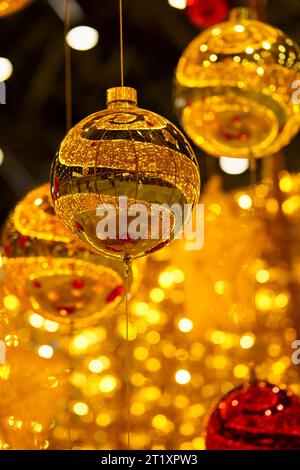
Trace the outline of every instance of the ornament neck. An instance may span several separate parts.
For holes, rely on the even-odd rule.
[[[122,107],[129,108],[127,107],[137,106],[137,93],[135,89],[130,87],[115,87],[107,90],[107,98],[106,100],[108,108],[117,107]]]
[[[252,9],[245,7],[236,7],[238,8],[233,8],[230,13],[229,19],[236,22],[246,20],[256,19],[256,15],[254,11]]]

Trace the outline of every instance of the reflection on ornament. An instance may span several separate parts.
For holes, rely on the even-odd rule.
[[[298,398],[291,392],[273,385],[267,382],[253,382],[241,386],[231,391],[220,401],[210,417],[206,432],[206,445],[208,450],[300,450],[300,403]]]
[[[223,20],[227,17],[229,9],[227,2],[224,0],[188,0],[187,5],[187,12],[191,22],[198,27],[208,27]]]
[[[251,157],[260,158],[277,152],[288,143],[298,131],[300,122],[299,105],[292,102],[292,83],[300,77],[299,68],[299,48],[295,42],[279,30],[264,23],[246,17],[245,9],[233,10],[230,20],[208,29],[195,38],[183,53],[177,66],[175,92],[175,106],[184,128],[190,138],[200,147],[210,154],[217,157],[221,155],[240,158]]]
[[[10,15],[18,11],[28,5],[31,1],[32,0],[0,0],[0,17]]]
[[[107,109],[94,114],[84,119],[69,132],[61,144],[52,168],[52,192],[55,209],[63,224],[88,246],[101,253],[123,259],[146,255],[162,247],[174,237],[175,223],[168,207],[178,203],[181,208],[188,203],[193,205],[198,201],[200,184],[196,158],[187,140],[170,122],[158,115],[137,107],[136,92],[133,88],[120,87],[107,90]],[[109,220],[116,229],[116,233],[109,233],[106,239],[104,233],[97,233],[99,224],[108,214],[97,215],[97,208],[104,204],[111,204],[115,211]],[[130,223],[136,218],[129,215],[134,204],[142,204],[143,220],[139,228],[144,237],[135,239],[131,236]],[[157,226],[159,230],[156,239],[151,238],[151,210],[154,204],[166,204],[165,208],[158,212]],[[166,218],[171,219],[171,233],[164,233],[162,226]],[[122,232],[120,218],[128,218],[129,228]],[[128,208],[122,209],[120,196],[128,197]]]
[[[49,185],[45,184],[32,191],[18,204],[8,220],[2,234],[2,244],[4,248],[3,269],[6,293],[10,294],[4,299],[6,308],[15,309],[15,299],[26,308],[30,308],[51,320],[61,323],[71,323],[77,326],[82,325],[101,317],[113,310],[122,298],[124,289],[122,277],[122,267],[118,261],[107,259],[94,254],[81,245],[59,222],[50,203],[50,196]]]

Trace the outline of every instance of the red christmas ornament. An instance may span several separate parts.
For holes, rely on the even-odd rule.
[[[116,298],[121,297],[124,293],[125,289],[124,285],[120,285],[118,286],[117,286],[107,295],[106,300],[107,303],[113,302]]]
[[[229,6],[225,0],[188,0],[187,7],[187,12],[190,20],[195,26],[200,27],[208,27],[220,22],[226,19],[228,15],[229,11]]]
[[[241,386],[231,391],[220,401],[210,417],[206,432],[206,446],[208,450],[300,450],[300,403],[297,397],[290,391],[284,390],[267,382],[253,382]]]

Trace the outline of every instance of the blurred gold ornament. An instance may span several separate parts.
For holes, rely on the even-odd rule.
[[[244,8],[233,9],[230,20],[203,31],[190,43],[180,58],[176,72],[175,95],[175,106],[185,131],[194,142],[208,153],[217,157],[224,155],[228,157],[248,157],[261,158],[275,153],[288,144],[298,131],[300,123],[299,103],[292,100],[293,90],[292,85],[294,81],[300,78],[299,46],[281,31],[267,24],[255,20],[246,15],[250,12]]]
[[[3,266],[4,278],[4,287],[7,295],[5,299],[6,307],[13,310],[19,301],[25,308],[30,308],[34,311],[56,322],[82,326],[92,322],[112,311],[121,300],[124,288],[122,276],[122,265],[116,260],[112,260],[96,255],[87,249],[73,237],[72,233],[66,230],[57,219],[50,201],[50,191],[49,184],[45,184],[30,192],[18,205],[8,219],[3,230],[1,243],[4,248]]]
[[[255,361],[257,377],[282,386],[287,385],[300,396],[299,367],[291,363],[291,344],[297,338],[300,272],[299,238],[300,228],[300,174],[291,175],[283,171],[279,176],[283,200],[275,199],[272,183],[268,178],[254,188],[246,188],[230,193],[224,193],[220,180],[212,180],[205,189],[202,201],[205,205],[205,245],[201,251],[185,251],[185,242],[177,241],[147,258],[144,280],[130,301],[129,345],[131,353],[130,381],[131,393],[131,448],[136,449],[205,449],[203,430],[212,406],[225,394],[249,378],[251,366]],[[79,329],[64,339],[53,330],[53,324],[30,311],[24,312],[21,305],[6,296],[3,303],[15,309],[7,311],[2,326],[0,314],[0,339],[5,341],[7,348],[7,364],[0,374],[0,385],[5,406],[0,408],[1,423],[0,444],[3,448],[94,449],[127,449],[126,375],[124,365],[127,356],[126,325],[124,315],[104,317],[99,326]],[[278,223],[281,207],[287,225]],[[292,264],[286,262],[288,247],[291,252]],[[29,373],[21,366],[29,359]],[[280,240],[278,226],[287,238]],[[25,390],[24,396],[17,395],[16,390]],[[258,308],[255,312],[254,297]],[[17,400],[21,401],[14,409]]]
[[[12,14],[20,10],[26,6],[32,1],[30,0],[0,0],[0,17],[3,16],[7,16]]]
[[[175,234],[174,219],[171,220],[171,234],[165,234],[161,229],[158,238],[152,239],[150,235],[151,227],[151,210],[154,204],[166,205],[159,215],[158,225],[161,226],[164,218],[170,216],[170,206],[177,203],[181,208],[188,203],[192,205],[198,202],[200,186],[199,172],[196,158],[188,142],[178,129],[166,119],[154,113],[137,107],[136,91],[132,88],[120,87],[107,90],[107,109],[89,116],[72,128],[61,144],[52,168],[52,194],[56,213],[66,227],[87,245],[98,252],[111,256],[123,259],[133,258],[149,254],[165,245]],[[140,232],[144,236],[137,239],[132,238],[126,228],[125,233],[120,233],[120,218],[125,215],[129,225],[133,219],[129,212],[136,204],[142,204],[147,223],[140,225]],[[110,203],[115,210],[116,234],[109,234],[107,238],[97,234],[97,226],[103,216],[97,215],[97,207]],[[122,213],[121,204],[121,197],[127,197],[128,207]]]

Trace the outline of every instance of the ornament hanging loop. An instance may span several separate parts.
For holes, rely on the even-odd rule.
[[[122,88],[124,85],[124,56],[123,37],[123,0],[119,0],[119,10],[120,30],[120,68],[121,84]]]

